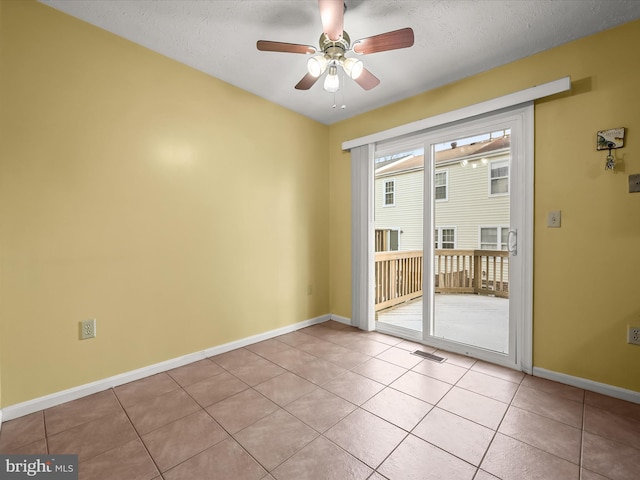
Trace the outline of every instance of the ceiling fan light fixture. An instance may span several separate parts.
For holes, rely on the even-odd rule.
[[[327,92],[334,93],[340,89],[340,81],[338,75],[340,69],[359,85],[363,90],[368,91],[380,84],[380,80],[376,76],[363,66],[363,62],[355,58],[347,58],[346,54],[353,53],[363,55],[411,47],[414,43],[414,34],[411,28],[405,28],[375,35],[357,40],[352,44],[349,36],[344,29],[344,13],[346,9],[345,0],[318,0],[321,19],[323,29],[318,42],[319,49],[314,46],[264,40],[259,40],[256,45],[259,51],[293,53],[309,55],[307,63],[307,72],[304,76],[295,86],[295,90],[308,90],[318,81],[321,76],[325,74],[324,88]]]
[[[307,65],[307,69],[310,74],[315,77],[318,77],[323,74],[327,67],[327,58],[323,55],[319,55],[313,57],[308,60]]]
[[[337,73],[337,68],[334,64],[329,67],[329,71],[325,79],[324,84],[324,90],[330,93],[336,93],[339,89],[339,79]]]
[[[349,77],[353,79],[357,79],[361,74],[364,68],[363,62],[361,60],[351,57],[349,58],[345,58],[342,64],[343,68]]]

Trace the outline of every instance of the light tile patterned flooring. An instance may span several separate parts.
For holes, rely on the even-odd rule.
[[[80,479],[154,480],[255,479],[373,479],[512,480],[553,479],[563,480],[638,479],[637,463],[640,456],[640,406],[445,352],[438,352],[449,359],[441,365],[410,354],[416,349],[433,352],[430,348],[378,333],[368,333],[329,321],[4,423],[0,435],[0,453],[78,453]]]

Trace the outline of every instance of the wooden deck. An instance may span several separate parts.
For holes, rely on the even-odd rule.
[[[490,296],[467,294],[435,294],[435,335],[453,341],[475,346],[497,352],[506,353],[508,349],[508,328],[509,314],[508,307],[509,303],[508,299]],[[422,332],[422,297],[417,299],[377,312],[377,321]]]
[[[500,250],[454,249],[436,249],[433,266],[435,293],[476,294],[508,298],[509,294],[508,287],[509,252]],[[421,297],[423,293],[423,251],[388,251],[375,253],[375,310],[379,311]]]

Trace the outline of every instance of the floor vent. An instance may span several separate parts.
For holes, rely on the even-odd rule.
[[[426,359],[440,363],[442,363],[447,359],[442,357],[432,354],[421,351],[415,351],[411,354],[416,355],[422,357]]]

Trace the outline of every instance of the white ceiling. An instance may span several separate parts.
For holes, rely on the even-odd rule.
[[[262,52],[256,50],[256,40],[271,40],[317,46],[322,31],[317,0],[40,0],[41,2],[320,122],[330,124],[477,73],[615,26],[640,17],[640,0],[346,0],[345,29],[353,40],[409,26],[415,31],[415,44],[410,48],[373,54],[361,57],[367,68],[381,80],[381,85],[366,92],[348,78],[336,96],[337,108],[333,109],[334,95],[324,91],[320,80],[308,91],[296,91],[293,86],[305,75],[307,56],[298,54]]]

